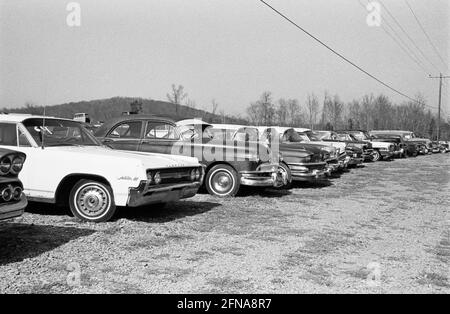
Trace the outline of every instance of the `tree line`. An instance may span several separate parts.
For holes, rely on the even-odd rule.
[[[172,84],[170,91],[166,96],[168,102],[140,98],[120,97],[114,97],[109,99],[75,102],[46,107],[46,114],[60,117],[73,118],[74,113],[81,112],[88,113],[93,121],[104,121],[122,114],[123,112],[136,110],[140,112],[161,115],[177,120],[189,118],[200,118],[209,123],[223,123],[253,125],[272,125],[298,127],[303,127],[321,130],[362,129],[367,130],[388,129],[407,130],[415,132],[419,136],[433,139],[437,138],[437,117],[429,108],[423,96],[417,94],[416,101],[409,101],[398,104],[394,103],[386,96],[382,94],[376,96],[372,94],[363,96],[346,103],[336,94],[332,96],[326,91],[321,99],[314,93],[308,94],[304,102],[291,98],[281,98],[276,100],[270,91],[263,92],[258,100],[250,103],[246,109],[246,117],[227,115],[215,99],[211,99],[210,107],[204,106],[198,108],[195,100],[189,98],[183,86]],[[11,109],[4,108],[2,112],[16,112],[43,115],[44,107],[27,103],[24,107]],[[441,139],[450,140],[450,118],[440,120]]]
[[[309,128],[323,130],[340,130],[344,129],[355,130],[359,129],[368,130],[407,130],[415,132],[419,136],[433,139],[437,138],[437,116],[429,108],[423,96],[416,96],[416,102],[408,101],[398,104],[394,103],[385,95],[381,94],[376,96],[372,94],[363,96],[346,103],[337,95],[331,95],[325,92],[321,100],[315,93],[308,94],[303,104],[296,99],[289,99],[281,98],[276,101],[271,92],[267,91],[262,93],[259,99],[249,104],[246,110],[248,122],[252,125],[271,125]],[[450,139],[450,119],[441,118],[440,125],[441,139]]]

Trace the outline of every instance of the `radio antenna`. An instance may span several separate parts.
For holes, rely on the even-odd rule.
[[[44,103],[43,116],[43,120],[41,134],[42,135],[41,138],[41,148],[44,149],[45,130],[45,123],[46,111],[46,107]]]

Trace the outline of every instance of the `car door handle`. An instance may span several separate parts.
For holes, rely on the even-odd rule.
[[[104,138],[103,143],[110,143],[114,141],[111,139],[105,139]]]

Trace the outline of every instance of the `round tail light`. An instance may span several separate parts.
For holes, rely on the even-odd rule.
[[[19,201],[21,199],[22,193],[23,191],[21,187],[15,187],[13,190],[12,194],[12,198],[17,201]]]
[[[1,197],[2,197],[3,201],[8,202],[13,198],[13,191],[11,187],[9,186],[4,188],[3,188],[0,193]]]
[[[12,165],[11,161],[9,157],[5,157],[0,160],[0,174],[2,175],[4,175],[8,174],[12,166]]]

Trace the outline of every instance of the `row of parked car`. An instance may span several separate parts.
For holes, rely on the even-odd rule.
[[[362,163],[396,158],[414,157],[418,155],[450,151],[448,142],[435,142],[415,136],[413,132],[403,131],[315,131],[303,128],[210,124],[197,119],[182,120],[176,123],[172,120],[152,115],[124,115],[107,121],[98,127],[67,119],[19,114],[0,114],[0,220],[20,216],[27,205],[27,200],[71,207],[72,214],[82,220],[94,222],[106,221],[112,218],[118,207],[134,207],[169,202],[194,196],[200,188],[217,197],[235,196],[243,186],[286,189],[295,181],[311,181],[324,180],[333,173]]]

